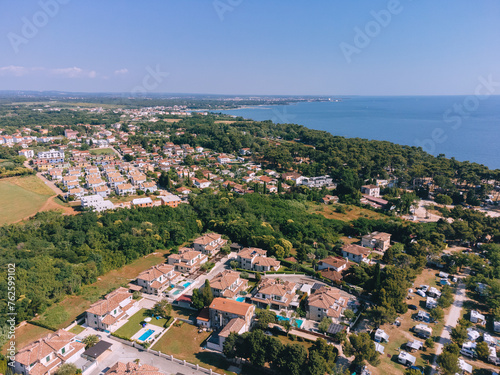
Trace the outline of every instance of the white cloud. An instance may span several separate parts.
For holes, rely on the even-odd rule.
[[[7,76],[12,76],[19,77],[29,75],[38,72],[59,76],[67,78],[95,78],[97,75],[96,71],[92,70],[91,71],[83,69],[78,67],[62,68],[51,68],[51,69],[40,67],[26,67],[10,65],[11,66],[0,67],[0,75]]]
[[[0,67],[0,75],[10,76],[14,76],[18,77],[27,75],[36,71],[44,70],[41,68],[36,67],[30,68],[19,66],[9,65],[11,66]]]
[[[128,73],[128,69],[126,68],[121,69],[117,70],[113,73],[116,75],[123,75]]]
[[[77,67],[73,67],[69,68],[65,68],[51,69],[49,71],[51,74],[63,76],[69,78],[80,78],[82,77],[95,78],[97,74],[94,70],[90,71]]]

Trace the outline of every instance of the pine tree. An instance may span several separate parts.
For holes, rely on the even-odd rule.
[[[378,291],[380,289],[381,279],[380,263],[377,262],[375,266],[373,281],[373,289],[374,291]]]
[[[209,306],[214,298],[211,289],[210,283],[208,279],[206,279],[202,294],[202,298],[204,305],[205,306]]]

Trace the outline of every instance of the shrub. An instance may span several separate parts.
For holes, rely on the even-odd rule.
[[[169,317],[165,323],[164,326],[164,328],[168,328],[171,325],[175,318],[173,317]]]
[[[434,346],[434,340],[430,338],[428,338],[427,340],[426,338],[425,345],[425,346],[432,349]]]

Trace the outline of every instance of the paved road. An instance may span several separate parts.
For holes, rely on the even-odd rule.
[[[168,375],[171,374],[197,375],[206,374],[206,373],[184,365],[157,356],[142,350],[125,345],[117,341],[111,336],[103,336],[102,339],[112,344],[111,352],[106,358],[99,362],[97,368],[89,372],[89,375],[97,375],[105,373],[109,368],[119,361],[124,363],[131,362],[139,359],[141,364],[146,364],[158,367],[160,371]],[[97,332],[90,328],[86,328],[85,334],[98,334],[102,336],[103,332]]]
[[[192,295],[192,290],[195,288],[199,288],[204,284],[206,279],[210,279],[219,273],[226,269],[230,269],[230,261],[237,257],[235,252],[231,252],[229,255],[225,256],[219,261],[216,264],[209,273],[199,276],[193,284],[189,286],[184,294],[188,295]]]
[[[312,284],[316,283],[324,285],[328,285],[325,283],[317,280],[312,278],[312,277],[302,274],[269,274],[261,276],[264,278],[278,278],[282,280],[286,280],[292,282],[303,284]]]
[[[451,341],[451,332],[454,327],[456,327],[461,316],[461,312],[463,305],[464,301],[467,299],[465,291],[465,286],[464,281],[460,279],[455,296],[454,301],[451,307],[448,315],[445,322],[445,325],[438,341],[436,344],[436,355],[434,359],[433,366],[437,365],[436,361],[438,356],[442,353],[443,346]]]

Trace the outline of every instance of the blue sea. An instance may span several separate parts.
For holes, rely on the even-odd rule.
[[[287,105],[249,107],[223,111],[224,113],[259,121],[268,120],[278,123],[295,123],[314,129],[327,131],[332,134],[351,138],[355,137],[373,140],[385,140],[403,145],[418,146],[433,155],[445,154],[446,157],[483,164],[493,169],[500,168],[500,96],[478,97],[472,96],[418,96],[396,97],[344,97],[326,102],[305,102]]]

